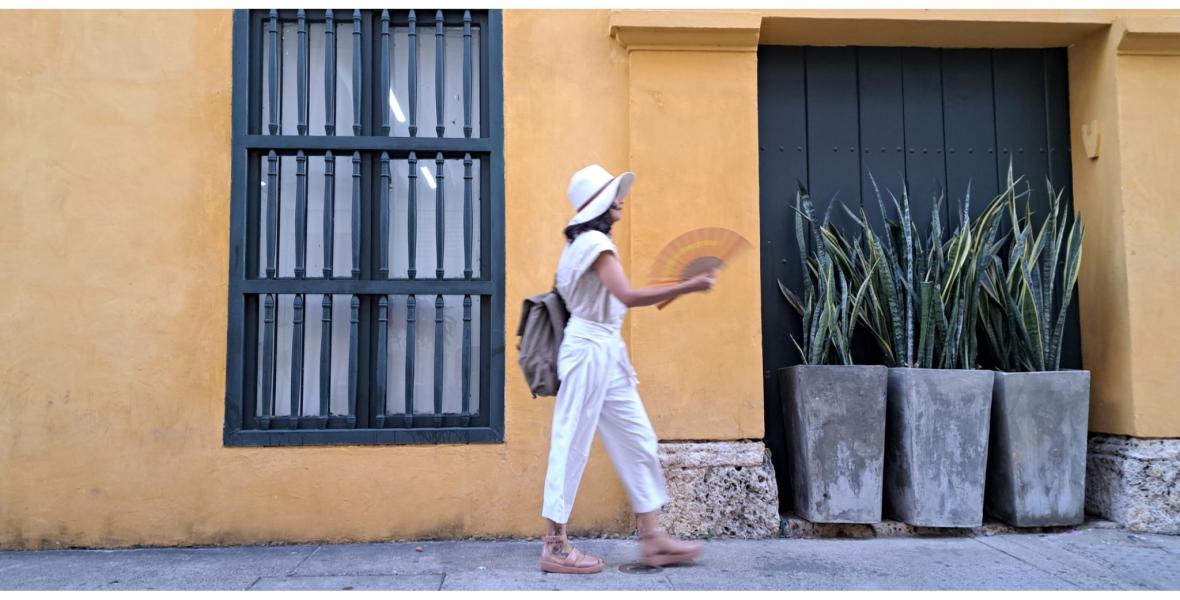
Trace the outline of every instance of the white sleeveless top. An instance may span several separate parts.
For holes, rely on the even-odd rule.
[[[622,326],[627,310],[627,306],[611,294],[592,267],[595,260],[604,250],[618,255],[617,248],[609,236],[599,231],[588,231],[580,235],[563,250],[556,273],[556,287],[572,316],[606,325],[615,330]]]
[[[556,287],[566,304],[571,316],[566,326],[558,361],[558,375],[564,382],[574,368],[600,368],[611,364],[619,366],[630,380],[631,385],[638,385],[639,381],[619,332],[628,308],[608,290],[591,266],[602,252],[609,251],[618,256],[617,248],[609,236],[598,231],[590,231],[581,234],[563,250],[556,274]],[[575,393],[589,393],[589,390],[575,390]],[[564,393],[570,393],[569,388],[563,386]]]

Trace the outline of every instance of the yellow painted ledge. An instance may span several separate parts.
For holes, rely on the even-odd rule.
[[[609,34],[626,48],[628,52],[642,50],[675,51],[757,51],[762,17],[758,12],[738,11],[674,11],[652,10],[617,10],[611,12],[609,23]]]
[[[1124,30],[1122,37],[1118,45],[1118,53],[1122,55],[1180,55],[1180,16],[1155,18],[1137,17],[1123,20]]]

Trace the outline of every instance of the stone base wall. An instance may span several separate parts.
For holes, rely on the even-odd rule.
[[[778,491],[769,451],[761,441],[737,441],[733,442],[688,442],[660,443],[659,456],[665,472],[670,500],[661,512],[660,524],[671,534],[687,538],[726,537],[749,538],[770,538],[779,535]]]
[[[1103,434],[1090,434],[1086,475],[1086,511],[1114,521],[1133,531],[1180,534],[1180,439],[1145,439]]]

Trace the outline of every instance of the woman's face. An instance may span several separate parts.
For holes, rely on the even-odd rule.
[[[624,204],[624,198],[616,198],[614,202],[609,210],[612,222],[617,222],[622,219]]]

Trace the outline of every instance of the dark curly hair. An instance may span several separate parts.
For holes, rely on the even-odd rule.
[[[569,226],[564,229],[564,233],[567,238],[568,242],[573,242],[579,235],[588,231],[599,231],[610,237],[613,223],[609,209],[601,215],[586,222]]]

